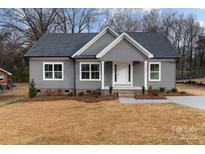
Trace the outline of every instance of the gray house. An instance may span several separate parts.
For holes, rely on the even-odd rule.
[[[153,88],[158,88],[163,87],[167,89],[176,88],[176,61],[179,56],[169,41],[163,33],[139,32],[128,32],[118,33],[107,26],[105,29],[98,33],[90,33],[58,34],[45,34],[25,55],[25,57],[29,58],[30,80],[34,80],[39,91],[43,94],[47,91],[61,90],[64,94],[75,89],[78,94],[81,90],[88,94],[93,90],[99,89],[103,94],[107,94],[111,85],[114,91],[128,91],[133,92],[140,91],[144,85],[146,90],[150,85]]]

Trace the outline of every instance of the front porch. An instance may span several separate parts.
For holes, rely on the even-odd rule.
[[[102,61],[101,64],[101,89],[104,90],[109,90],[109,89],[111,86],[113,90],[141,90],[144,86],[146,90],[147,88],[147,61],[134,61],[130,62],[126,61],[121,62],[109,61]]]

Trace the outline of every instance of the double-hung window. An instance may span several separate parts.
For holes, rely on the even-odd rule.
[[[0,75],[0,81],[3,81],[4,80],[4,76],[2,75]]]
[[[63,80],[63,62],[44,62],[43,65],[43,79],[46,80]]]
[[[149,62],[149,81],[161,81],[161,62]]]
[[[81,62],[80,65],[80,80],[93,81],[99,81],[100,79],[100,63],[98,62]]]

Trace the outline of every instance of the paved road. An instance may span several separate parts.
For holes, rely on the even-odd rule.
[[[186,105],[192,107],[200,109],[205,110],[205,96],[169,96],[171,97],[167,97],[167,99],[142,99],[144,100],[138,99],[138,100],[134,98],[119,98],[120,103],[127,104],[131,104],[148,103],[163,103],[172,102],[177,103],[182,105]]]

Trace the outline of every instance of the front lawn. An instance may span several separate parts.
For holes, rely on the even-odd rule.
[[[28,84],[14,84],[17,86],[11,91],[6,91],[0,95],[0,144],[205,144],[205,111],[200,110],[172,103],[160,104],[145,104],[131,105],[120,104],[117,99],[111,97],[108,99],[92,98],[87,96],[72,98],[49,97],[50,102],[47,97],[39,97],[31,99],[26,99],[28,92]],[[18,103],[12,104],[10,103],[17,101]]]
[[[161,104],[124,105],[119,103],[118,100],[113,100],[95,103],[86,103],[74,100],[60,100],[56,101],[35,101],[8,105],[0,108],[0,144],[205,144],[205,112],[195,109],[179,105],[173,103]]]

